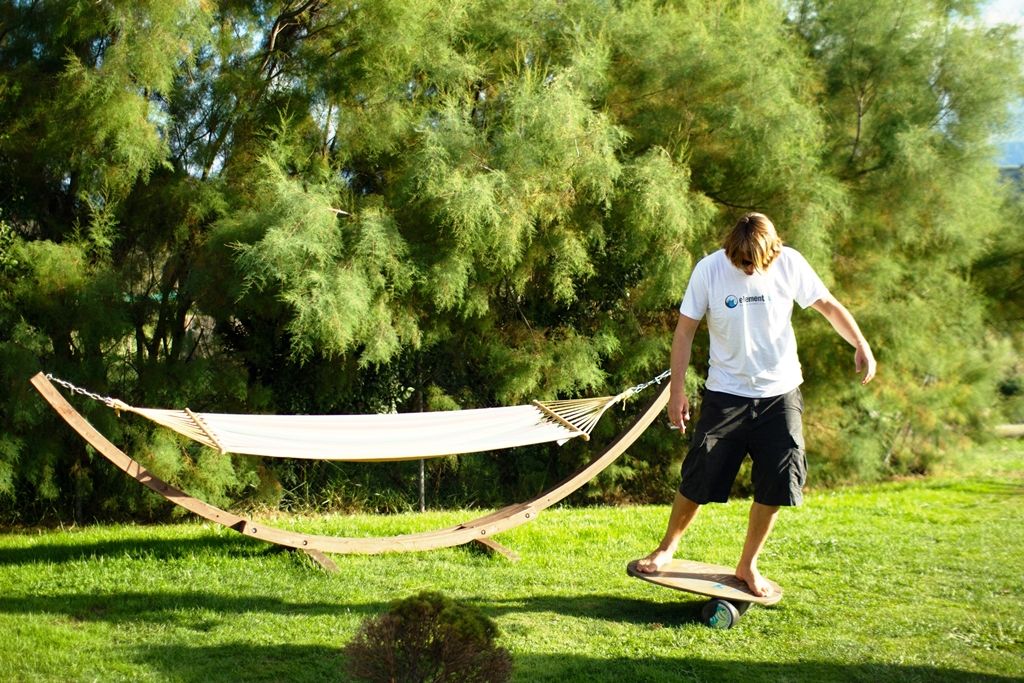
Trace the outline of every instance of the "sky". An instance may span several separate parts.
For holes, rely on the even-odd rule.
[[[988,24],[1006,23],[1015,24],[1020,27],[1021,34],[1024,38],[1024,0],[991,0],[982,7],[982,21]],[[1017,107],[1014,125],[1002,136],[1004,140],[1017,141],[1024,141],[1024,102],[1020,102]]]
[[[1016,24],[1024,30],[1024,0],[993,0],[986,4],[982,11],[983,20],[987,23],[1011,23]]]

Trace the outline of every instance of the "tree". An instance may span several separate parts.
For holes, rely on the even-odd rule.
[[[676,310],[693,262],[718,244],[718,233],[748,208],[766,211],[848,301],[879,348],[884,381],[870,394],[852,391],[841,344],[821,322],[800,333],[815,418],[811,449],[835,479],[926,467],[934,451],[979,427],[1000,377],[1006,324],[985,337],[995,319],[971,273],[993,273],[994,238],[1013,222],[992,168],[988,139],[1021,86],[1019,43],[1007,29],[982,29],[968,21],[972,2],[645,2],[444,0],[355,3],[321,0],[6,3],[0,18],[0,380],[7,390],[0,402],[0,496],[13,516],[159,514],[152,498],[124,490],[119,474],[92,465],[88,451],[55,428],[24,381],[39,367],[134,403],[241,412],[328,413],[478,407],[620,390],[662,370]],[[287,506],[325,499],[344,505],[400,509],[412,469],[302,463],[266,464],[214,454],[89,407],[88,416],[172,482],[222,502],[261,499]],[[431,463],[435,499],[489,504],[536,491],[588,457],[581,444]],[[619,499],[667,496],[679,439],[651,429],[633,455],[605,474],[583,498]],[[603,440],[631,416],[616,411],[598,427]]]
[[[831,174],[842,181],[850,196],[850,209],[836,228],[835,284],[847,293],[875,344],[885,378],[876,394],[852,394],[834,374],[830,389],[847,408],[822,412],[841,427],[822,449],[865,471],[890,466],[925,472],[930,459],[985,423],[994,395],[996,369],[986,340],[985,299],[971,277],[972,264],[990,247],[992,238],[1010,225],[1000,210],[1006,196],[997,179],[991,135],[1007,123],[1008,105],[1022,93],[1020,46],[1009,27],[986,28],[964,19],[976,11],[976,3],[919,2],[841,3],[799,2],[794,22],[822,76],[822,102],[829,125],[827,158]],[[828,346],[815,339],[812,359]],[[827,377],[827,369],[815,363],[815,372]]]

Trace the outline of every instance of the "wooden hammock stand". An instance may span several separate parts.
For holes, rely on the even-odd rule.
[[[43,397],[68,424],[103,456],[140,483],[172,502],[206,519],[248,536],[273,544],[302,551],[330,572],[337,568],[323,553],[370,554],[429,550],[475,542],[515,560],[518,556],[492,539],[494,535],[533,520],[543,510],[559,502],[580,488],[607,467],[632,445],[658,415],[668,401],[669,386],[667,382],[649,403],[636,421],[621,433],[588,464],[556,486],[524,502],[507,506],[491,513],[454,526],[434,531],[384,537],[338,537],[306,534],[275,528],[229,512],[190,496],[154,475],[118,448],[88,422],[64,397],[42,372],[32,377],[31,382]]]

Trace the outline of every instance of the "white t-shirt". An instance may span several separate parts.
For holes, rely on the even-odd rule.
[[[710,366],[706,389],[747,397],[758,398],[782,395],[798,387],[803,380],[791,318],[794,301],[804,308],[827,296],[828,290],[804,257],[792,248],[785,247],[765,272],[748,275],[731,263],[722,249],[703,258],[694,269],[680,307],[680,313],[697,321],[707,315],[710,338]]]

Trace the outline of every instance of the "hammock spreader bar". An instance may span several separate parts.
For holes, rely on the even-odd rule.
[[[74,392],[102,401],[115,410],[135,413],[220,452],[270,457],[359,461],[387,461],[439,457],[447,455],[488,451],[551,442],[563,443],[578,436],[587,439],[600,418],[610,407],[667,376],[667,371],[656,379],[613,396],[575,400],[535,401],[532,405],[436,412],[360,415],[243,415],[132,407],[119,400],[95,395],[51,376],[46,378]]]

